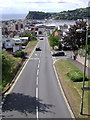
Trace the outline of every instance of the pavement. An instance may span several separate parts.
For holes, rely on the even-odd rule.
[[[84,58],[83,61],[81,57],[79,57],[75,60],[71,57],[72,55],[72,51],[64,51],[66,55],[66,56],[53,57],[53,60],[54,62],[60,59],[65,59],[69,61],[79,68],[81,71],[84,71]],[[89,76],[90,76],[90,66],[89,68],[90,65],[89,64],[90,60],[88,63],[87,61],[86,70],[86,75]]]

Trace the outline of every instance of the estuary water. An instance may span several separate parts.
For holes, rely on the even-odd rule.
[[[36,24],[38,25],[36,26],[41,25],[53,26],[66,25],[64,24],[69,25],[74,25],[75,24],[75,20],[49,20],[44,22],[42,23],[44,24]]]
[[[75,20],[55,20],[49,19],[51,20],[41,20],[42,23],[40,24],[36,24],[36,26],[43,25],[52,26],[65,25],[63,24],[71,25],[75,24]],[[26,15],[27,14],[2,14],[0,17],[2,18],[0,18],[3,22],[4,20],[17,19],[25,19]]]
[[[0,14],[1,18],[0,18],[3,22],[4,20],[17,19],[25,19],[26,15],[27,14],[2,14],[1,16]]]

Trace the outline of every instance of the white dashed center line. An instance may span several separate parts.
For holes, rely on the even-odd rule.
[[[39,74],[39,69],[37,69],[37,77]]]
[[[38,70],[40,66],[38,63]]]
[[[38,81],[39,83],[38,79],[39,81],[38,76],[36,80],[36,85],[38,85]]]

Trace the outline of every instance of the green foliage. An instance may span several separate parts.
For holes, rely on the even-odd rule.
[[[67,73],[67,76],[74,82],[82,82],[83,80],[83,74],[80,70],[76,69],[78,70],[71,70],[71,71]],[[86,76],[85,80],[88,80]]]
[[[14,54],[15,57],[20,57],[24,59],[25,57],[26,59],[25,55],[26,57],[26,53],[22,51],[16,51]]]
[[[90,45],[88,45],[87,50],[88,55],[90,55]]]
[[[50,13],[40,12],[33,11],[29,11],[28,16],[27,14],[26,19],[41,19],[39,20],[44,19],[50,17],[52,15]]]
[[[80,47],[85,45],[86,43],[85,44],[86,40],[86,21],[82,20],[77,20],[79,21],[76,21],[75,25],[70,26],[69,30],[69,34],[68,32],[67,36],[64,37],[64,42],[69,45],[70,45],[74,48],[76,46],[78,46],[79,49]],[[78,30],[79,30],[79,31],[78,32]],[[80,31],[81,30],[83,31]]]
[[[90,7],[86,7],[88,8],[82,8],[74,10],[70,10],[61,12],[60,13],[56,13],[56,19],[61,19],[74,20],[86,18],[90,18],[89,11],[90,11]]]
[[[58,37],[53,35],[52,33],[49,38],[50,44],[50,45],[54,50],[54,46],[58,46],[59,44],[59,38]]]
[[[61,19],[66,20],[64,19],[71,20],[84,19],[82,18],[86,19],[84,18],[90,18],[90,13],[89,15],[90,11],[90,7],[86,7],[88,8],[83,8],[72,10],[64,11],[57,13],[47,13],[43,12],[29,11],[28,15],[27,13],[26,19],[41,19],[39,20],[43,19],[47,19],[46,18],[48,19],[50,18],[59,19],[57,20]]]
[[[90,45],[88,45],[83,48],[86,50],[87,50],[87,54],[90,55]]]
[[[33,31],[30,35],[30,33],[26,33],[21,36],[24,37],[28,37],[28,39],[29,41],[34,40],[36,40],[36,36],[34,32]]]
[[[15,58],[7,53],[6,51],[2,51],[2,89],[4,87],[11,81],[15,74],[19,66],[19,61]]]

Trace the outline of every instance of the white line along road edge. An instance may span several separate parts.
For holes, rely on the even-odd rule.
[[[12,86],[5,94],[5,96],[11,93],[11,92],[14,88],[14,87],[16,84],[19,78],[26,66],[34,52],[39,43],[39,41],[36,46],[34,48],[32,52],[26,62],[24,66],[19,74],[16,79]]]
[[[67,99],[61,85],[59,79],[56,69],[54,64],[55,64],[56,61],[54,61],[53,66],[56,76],[58,81],[59,87],[63,96],[68,109],[70,113],[72,118],[76,118],[75,117],[71,109]]]

